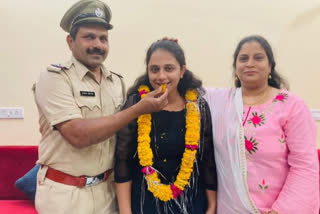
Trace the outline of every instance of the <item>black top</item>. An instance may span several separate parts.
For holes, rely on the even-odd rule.
[[[143,177],[137,153],[137,120],[133,121],[126,127],[120,130],[117,134],[117,140],[115,158],[115,179],[118,184],[132,180],[132,193],[131,200],[133,213],[180,213],[205,213],[206,207],[206,200],[205,189],[216,190],[217,186],[216,167],[214,159],[214,155],[212,135],[211,114],[207,102],[201,97],[198,102],[201,115],[201,130],[199,148],[197,154],[197,158],[189,185],[185,187],[184,193],[176,200],[172,200],[166,203],[155,199],[152,193],[147,190],[147,186]],[[152,114],[152,129],[150,134],[151,140],[150,144],[153,152],[153,167],[157,170],[162,183],[168,184],[174,182],[179,171],[181,162],[185,147],[185,123],[186,109],[176,112],[162,111]],[[139,101],[138,95],[131,95],[128,99],[123,109],[125,109]]]

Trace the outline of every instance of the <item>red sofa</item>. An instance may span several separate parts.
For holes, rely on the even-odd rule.
[[[34,202],[26,197],[26,196],[15,187],[15,181],[29,171],[35,164],[38,157],[38,146],[0,146],[0,214],[37,214],[34,206]]]
[[[34,202],[27,198],[23,193],[16,189],[14,184],[16,180],[24,175],[34,166],[36,161],[38,157],[38,146],[0,146],[0,214],[37,214],[34,206]],[[320,161],[320,148],[318,151],[319,159]]]

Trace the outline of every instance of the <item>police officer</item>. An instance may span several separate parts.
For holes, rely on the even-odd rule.
[[[38,163],[42,165],[37,177],[36,208],[40,214],[58,214],[63,213],[74,214],[85,214],[102,213],[109,214],[118,213],[112,169],[115,143],[114,133],[139,115],[161,110],[167,103],[167,92],[162,94],[160,88],[150,93],[137,104],[119,113],[120,108],[124,101],[125,91],[122,76],[109,70],[102,64],[108,55],[109,47],[108,33],[113,27],[110,23],[112,13],[106,4],[98,0],[83,0],[74,4],[66,13],[62,19],[60,25],[64,31],[68,32],[67,42],[72,54],[71,59],[64,63],[50,65],[45,72],[41,73],[39,80],[34,86],[35,100],[38,108],[40,129],[42,136],[39,146],[39,158]]]

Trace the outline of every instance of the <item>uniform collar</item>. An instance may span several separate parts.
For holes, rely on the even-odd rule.
[[[82,80],[86,74],[91,73],[91,72],[85,65],[80,62],[73,56],[72,55],[71,60],[72,64],[75,66],[76,70],[77,73],[80,80]],[[101,67],[102,75],[104,79],[108,78],[108,79],[112,80],[112,75],[110,71],[103,65]]]

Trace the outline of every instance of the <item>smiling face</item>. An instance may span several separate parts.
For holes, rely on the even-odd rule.
[[[243,44],[240,50],[236,60],[235,69],[236,75],[239,79],[243,87],[251,85],[260,86],[268,85],[268,77],[271,72],[271,66],[265,51],[263,47],[259,43],[255,41],[250,41]]]
[[[178,92],[178,84],[184,73],[186,69],[184,65],[181,69],[181,67],[177,60],[176,59],[173,54],[164,49],[157,49],[157,50],[153,52],[150,58],[149,62],[147,66],[147,70],[150,84],[155,89],[159,88],[162,84],[167,84],[167,89],[169,94],[179,93]]]
[[[89,69],[93,71],[99,70],[103,62],[106,58],[108,54],[109,49],[108,36],[108,32],[103,25],[96,24],[81,26],[78,31],[74,40],[69,34],[67,40],[69,47],[72,52],[74,57],[82,63]]]

